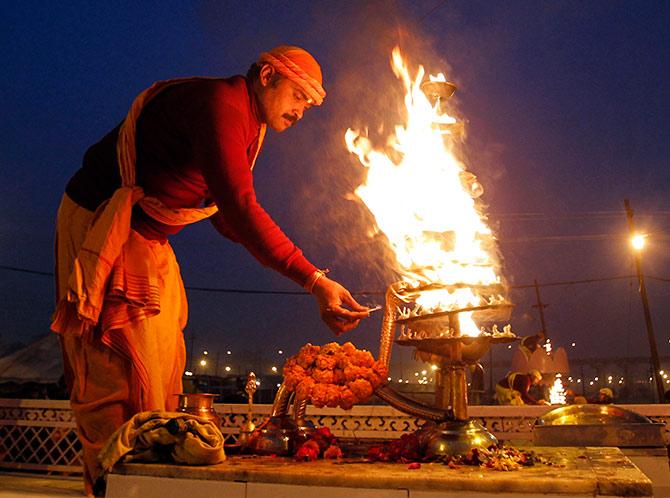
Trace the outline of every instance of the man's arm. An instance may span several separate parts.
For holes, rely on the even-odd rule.
[[[197,161],[200,165],[211,196],[218,206],[222,217],[214,222],[217,227],[224,228],[225,235],[243,244],[263,265],[271,267],[303,286],[307,279],[316,269],[303,255],[299,248],[286,236],[257,201],[246,151],[246,130],[250,118],[243,109],[213,95],[214,102],[205,118],[208,122],[207,133],[198,134],[194,149]]]
[[[217,109],[212,109],[207,119],[211,125],[211,132],[199,135],[195,146],[198,163],[202,164],[203,174],[211,195],[218,206],[221,213],[213,223],[226,236],[243,244],[261,263],[278,271],[304,287],[318,269],[306,259],[300,250],[281,230],[257,201],[247,155],[245,135],[249,117],[243,109],[231,103],[224,103]],[[356,302],[349,292],[338,283],[326,277],[321,277],[308,290],[316,297],[322,319],[337,335],[357,326],[361,318],[368,317],[367,309]],[[349,306],[353,311],[348,310],[342,306]]]
[[[520,392],[522,400],[527,404],[538,404],[537,400],[530,395],[529,391],[532,384],[529,375],[516,375],[515,379],[514,377],[513,389]]]

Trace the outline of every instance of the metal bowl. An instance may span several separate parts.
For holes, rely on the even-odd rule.
[[[253,431],[244,444],[244,450],[255,454],[264,455],[271,455],[287,456],[293,454],[298,431],[298,427],[294,420],[287,416],[272,416],[264,421],[260,426]]]
[[[607,446],[630,447],[655,447],[664,446],[663,434],[664,424],[660,423],[655,423],[648,418],[626,409],[613,405],[587,404],[589,405],[570,405],[554,409],[543,416],[537,419],[533,432],[534,444],[544,446]]]

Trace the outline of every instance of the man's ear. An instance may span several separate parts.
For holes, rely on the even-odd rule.
[[[264,64],[261,68],[259,74],[259,80],[262,86],[268,86],[273,77],[275,73],[275,68],[270,64]]]

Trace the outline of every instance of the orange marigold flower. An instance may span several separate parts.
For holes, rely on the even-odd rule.
[[[357,350],[357,349],[351,342],[347,342],[341,346],[341,349],[343,353],[350,356],[354,354]]]
[[[365,373],[363,368],[351,365],[345,368],[343,372],[347,382],[352,382],[356,380],[361,377]]]
[[[335,368],[333,371],[333,379],[332,383],[339,385],[344,385],[346,381],[346,378],[343,370],[339,368]]]
[[[327,384],[333,383],[334,379],[334,375],[333,370],[326,370],[318,368],[312,370],[312,375],[313,379],[317,382]]]
[[[328,407],[335,408],[339,406],[340,402],[340,389],[336,386],[332,384],[326,384],[326,404]]]
[[[374,359],[372,355],[369,351],[361,350],[357,350],[352,356],[352,363],[357,366],[367,367],[371,367],[374,363]]]
[[[317,356],[320,350],[320,346],[314,346],[308,343],[301,348],[296,358],[297,363],[302,367],[306,369],[312,367]]]
[[[331,342],[321,347],[320,353],[323,354],[332,354],[330,355],[337,353],[340,349],[340,345],[336,342]]]
[[[312,394],[313,387],[316,385],[315,381],[310,377],[305,377],[296,387],[296,397],[301,400],[303,399],[307,399],[309,400]]]
[[[358,398],[359,402],[364,402],[371,396],[373,392],[373,388],[367,380],[363,379],[358,379],[348,383],[347,385],[354,395]]]
[[[316,358],[316,364],[317,368],[324,369],[332,370],[336,365],[337,361],[335,357],[331,355],[319,354]]]
[[[340,402],[339,406],[343,409],[348,410],[352,408],[358,401],[358,400],[350,389],[346,386],[340,386],[339,390]]]
[[[343,457],[343,454],[339,446],[333,444],[328,447],[325,451],[323,455],[324,460],[325,459],[338,459]]]
[[[312,389],[311,393],[311,397],[312,403],[315,407],[320,408],[324,407],[328,401],[328,385],[324,384],[315,384]]]

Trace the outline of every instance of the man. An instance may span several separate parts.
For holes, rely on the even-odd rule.
[[[86,491],[90,495],[100,471],[95,455],[114,430],[136,413],[147,410],[174,410],[186,359],[182,331],[186,323],[187,305],[179,268],[167,238],[188,224],[209,217],[219,233],[241,244],[261,262],[298,283],[315,296],[323,320],[337,334],[353,329],[369,310],[357,303],[348,291],[310,263],[257,202],[251,172],[268,126],[279,133],[296,123],[310,107],[321,104],[325,96],[320,66],[310,54],[299,47],[281,46],[262,54],[246,75],[223,79],[194,78],[156,83],[136,98],[124,122],[87,150],[82,167],[69,182],[58,213],[56,243],[57,306],[51,329],[60,334],[67,378],[84,457]]]
[[[528,362],[533,353],[546,342],[546,334],[543,329],[536,334],[529,336],[524,336],[519,345],[519,349],[521,350],[525,357]]]
[[[612,404],[614,395],[613,390],[607,387],[599,389],[597,398],[593,402],[597,404]]]
[[[496,395],[499,405],[547,404],[546,400],[542,399],[537,400],[530,395],[530,388],[534,385],[539,385],[542,380],[542,374],[537,370],[533,370],[527,374],[524,374],[516,372],[510,373],[496,384]]]

